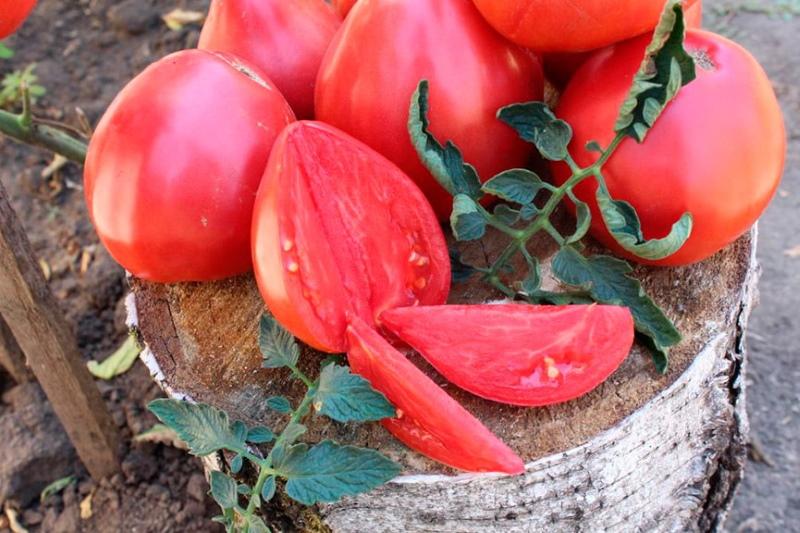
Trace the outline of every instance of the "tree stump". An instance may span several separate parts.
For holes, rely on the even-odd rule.
[[[526,474],[516,477],[460,474],[432,462],[402,446],[378,424],[340,425],[321,418],[309,421],[308,441],[325,438],[378,449],[405,466],[405,474],[375,491],[337,503],[304,510],[278,499],[267,511],[267,520],[288,530],[351,532],[665,531],[714,530],[721,526],[742,475],[748,424],[744,404],[744,330],[757,293],[756,230],[702,264],[676,269],[636,268],[635,275],[678,326],[685,340],[672,350],[669,374],[658,376],[648,353],[637,345],[622,367],[601,387],[577,401],[545,408],[525,409],[490,403],[449,385],[416,355],[412,359],[526,460]],[[266,407],[266,398],[280,393],[297,400],[302,392],[285,371],[261,369],[257,342],[258,323],[264,307],[251,275],[214,283],[162,285],[131,279],[130,317],[146,347],[141,356],[155,378],[170,396],[209,403],[226,410],[235,418],[280,427],[280,418]],[[452,303],[478,303],[498,297],[478,281],[454,286]],[[497,254],[503,242],[490,239],[461,248],[471,262]],[[315,375],[321,355],[306,348],[301,359],[305,369]],[[540,258],[554,250],[537,250]]]

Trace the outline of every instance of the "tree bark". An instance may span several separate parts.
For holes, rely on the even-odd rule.
[[[650,356],[637,345],[625,363],[605,384],[579,400],[540,409],[523,409],[490,403],[450,386],[417,356],[411,358],[527,461],[526,474],[515,477],[459,474],[425,459],[395,440],[378,425],[338,425],[322,419],[309,421],[308,441],[328,438],[378,449],[405,465],[405,474],[373,492],[306,511],[279,499],[268,509],[267,518],[278,526],[310,531],[372,532],[619,531],[710,531],[720,528],[742,475],[747,429],[744,389],[744,331],[755,300],[759,269],[755,258],[756,230],[702,264],[676,269],[637,268],[634,274],[684,333],[684,341],[672,351],[668,375],[656,375]],[[250,275],[215,283],[158,285],[131,278],[132,293],[128,301],[131,325],[137,327],[146,347],[141,356],[158,382],[170,396],[205,402],[227,410],[234,418],[281,427],[281,419],[264,405],[266,398],[279,393],[296,399],[302,392],[284,371],[261,369],[257,343],[258,321],[264,307]],[[497,296],[478,283],[454,286],[453,303],[486,301]],[[487,244],[472,244],[462,249],[467,258],[493,257],[503,246],[490,238]],[[306,371],[313,373],[321,360],[318,353],[306,348],[301,361]],[[553,250],[537,250],[540,258]]]

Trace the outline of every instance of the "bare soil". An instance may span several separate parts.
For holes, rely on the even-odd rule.
[[[752,459],[727,527],[732,532],[800,531],[800,385],[800,325],[796,309],[800,308],[800,255],[787,252],[800,245],[800,56],[800,4],[795,0],[769,1],[707,0],[706,23],[749,47],[769,72],[785,110],[789,134],[789,157],[782,189],[761,224],[760,256],[764,271],[761,286],[761,306],[751,319],[748,403],[752,428]],[[0,61],[0,75],[36,61],[40,82],[49,92],[37,102],[37,114],[76,124],[75,106],[80,107],[94,124],[123,84],[151,62],[172,51],[196,45],[199,28],[190,25],[179,31],[169,31],[158,17],[176,7],[204,11],[209,0],[41,0],[31,20],[6,43],[18,53],[11,61]],[[160,445],[131,445],[132,436],[150,427],[156,420],[144,409],[147,402],[161,394],[139,362],[128,374],[99,385],[126,444],[122,474],[97,486],[79,465],[74,468],[79,482],[43,504],[36,502],[21,510],[20,520],[30,531],[128,531],[151,532],[216,530],[208,519],[216,508],[206,495],[199,462],[178,450]],[[0,176],[40,258],[46,262],[51,273],[50,284],[75,331],[85,358],[105,358],[126,336],[122,299],[127,289],[122,271],[100,246],[85,213],[79,168],[69,164],[50,178],[41,178],[41,172],[51,161],[50,154],[0,139]],[[79,517],[79,502],[92,492],[92,517],[84,520]],[[0,392],[8,393],[14,384],[0,370]],[[0,416],[11,406],[0,402]]]

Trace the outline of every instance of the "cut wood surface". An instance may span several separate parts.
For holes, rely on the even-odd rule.
[[[299,515],[296,508],[273,508],[300,529],[351,532],[372,531],[655,531],[712,530],[722,523],[741,475],[747,426],[743,386],[743,333],[754,299],[758,272],[754,231],[702,264],[676,269],[636,268],[635,275],[682,331],[685,340],[672,350],[670,370],[666,376],[657,375],[649,355],[638,345],[620,369],[603,385],[583,398],[562,405],[533,409],[508,407],[480,399],[449,385],[417,356],[411,358],[527,461],[526,475],[510,478],[487,475],[461,475],[411,452],[375,423],[361,426],[335,424],[322,418],[309,422],[308,441],[327,438],[379,449],[404,465],[404,475],[379,490]],[[142,356],[155,378],[170,395],[209,403],[228,411],[234,418],[281,427],[278,417],[266,407],[265,399],[279,393],[298,400],[303,390],[284,371],[261,369],[257,341],[258,321],[264,307],[251,275],[214,283],[162,285],[131,279],[130,315],[146,346]],[[451,303],[478,303],[498,297],[478,281],[454,286]],[[503,244],[499,238],[461,248],[470,263],[496,256]],[[306,348],[301,362],[312,374],[321,360],[320,354]],[[553,250],[537,250],[540,257]]]
[[[64,318],[44,278],[23,230],[7,199],[4,189],[0,183],[0,314],[6,321],[21,350],[27,355],[27,361],[46,394],[86,468],[96,480],[117,472],[119,466],[116,428],[101,396],[78,350],[76,340]]]

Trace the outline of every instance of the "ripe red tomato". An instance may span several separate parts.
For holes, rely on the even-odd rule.
[[[634,339],[634,324],[630,311],[623,307],[596,305],[559,307],[509,304],[505,305],[440,306],[404,308],[385,311],[380,318],[382,324],[417,351],[449,381],[466,390],[489,400],[524,406],[543,406],[575,399],[594,389],[609,377],[629,354]]]
[[[0,0],[0,39],[4,39],[16,31],[22,24],[36,5],[36,0]]]
[[[613,198],[628,201],[639,211],[644,235],[647,239],[664,237],[683,213],[689,211],[694,217],[694,229],[686,245],[674,255],[651,264],[664,265],[684,265],[705,259],[732,242],[754,224],[769,203],[779,183],[785,158],[786,138],[781,112],[769,79],[755,59],[742,47],[720,36],[700,30],[692,30],[687,33],[686,49],[697,58],[697,79],[682,89],[660,117],[642,145],[627,138],[603,169]],[[613,128],[620,107],[628,92],[632,77],[639,67],[650,37],[644,36],[596,54],[578,72],[568,86],[556,111],[573,126],[575,134],[571,147],[578,164],[589,166],[598,156],[583,149],[587,142],[594,140],[606,147],[614,136]],[[605,229],[595,202],[596,183],[592,180],[582,183],[576,190],[580,198],[591,205],[593,216],[593,235],[618,254],[628,257]],[[557,164],[553,168],[557,183],[563,182],[569,173],[565,165]]]
[[[594,54],[597,50],[587,52],[572,53],[566,52],[545,54],[543,58],[544,68],[548,80],[553,83],[559,88],[563,88],[568,82],[584,62]],[[685,23],[687,28],[702,28],[702,0],[684,0],[684,9]]]
[[[347,346],[345,330],[350,317],[356,316],[370,324],[386,309],[408,305],[445,303],[451,282],[449,256],[442,231],[432,210],[419,189],[396,166],[362,143],[327,125],[316,122],[299,122],[287,128],[276,142],[257,197],[252,229],[252,249],[256,278],[268,307],[278,321],[304,342],[322,351],[343,352]]]
[[[323,0],[213,0],[200,37],[199,48],[235,54],[262,69],[286,98],[299,118],[312,118],[314,111],[314,89],[316,77],[325,51],[341,23],[333,9]]]
[[[397,418],[383,420],[381,424],[397,438],[411,448],[435,460],[455,468],[475,472],[498,472],[517,474],[524,472],[524,465],[519,456],[498,439],[495,435],[378,334],[357,318],[348,328],[349,345],[348,359],[353,371],[368,380],[375,389],[383,393],[397,409]]]
[[[332,0],[332,4],[339,14],[344,18],[349,12],[355,4],[357,0]]]
[[[538,58],[504,40],[486,24],[472,4],[463,0],[384,0],[359,2],[347,18],[328,51],[319,74],[316,95],[316,116],[362,140],[400,166],[421,188],[441,218],[449,217],[453,200],[423,166],[411,143],[407,129],[409,104],[414,91],[422,78],[430,80],[431,123],[433,133],[441,139],[451,139],[461,148],[467,161],[474,164],[485,180],[502,170],[525,165],[531,152],[510,129],[495,118],[498,108],[512,103],[541,99],[543,95],[543,76]]]
[[[665,0],[573,0],[568,2],[548,0],[472,0],[489,23],[508,39],[539,52],[579,52],[592,50],[639,35],[655,27],[665,5]]]
[[[256,71],[233,57],[197,50],[188,50],[169,55],[147,68],[120,92],[100,122],[90,144],[85,167],[85,192],[88,209],[101,240],[114,258],[135,276],[158,282],[201,281],[223,278],[251,270],[250,225],[255,195],[267,161],[269,151],[278,133],[295,118],[284,98]]]

